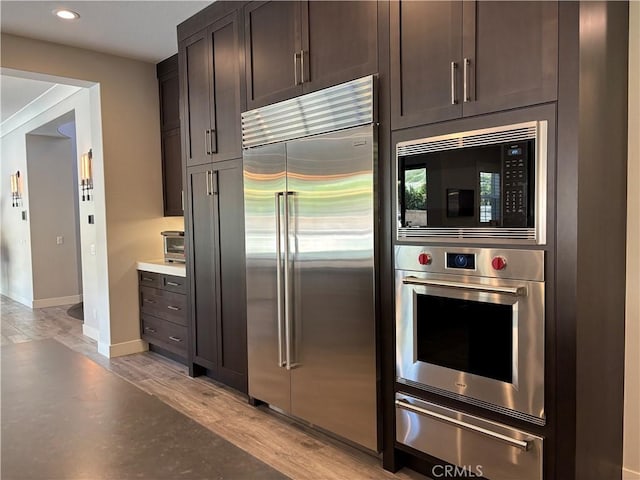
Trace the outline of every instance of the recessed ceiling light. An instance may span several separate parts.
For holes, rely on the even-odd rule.
[[[73,11],[65,9],[57,9],[52,12],[58,17],[67,20],[74,20],[79,18],[80,16],[79,14]]]

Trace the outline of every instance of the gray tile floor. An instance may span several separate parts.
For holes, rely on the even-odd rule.
[[[167,405],[154,396],[148,394],[53,339],[3,345],[1,349],[2,363],[2,461],[1,472],[3,480],[88,479],[279,479],[287,477]]]

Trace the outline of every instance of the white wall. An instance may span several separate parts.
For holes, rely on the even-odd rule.
[[[92,146],[101,148],[102,142],[99,129],[94,126],[100,115],[99,97],[92,93],[100,88],[96,86],[91,88],[84,88],[52,106],[44,99],[47,109],[24,123],[16,125],[4,125],[0,141],[2,178],[8,178],[9,173],[19,169],[23,178],[23,208],[12,208],[6,200],[10,195],[0,191],[2,214],[1,218],[2,254],[1,262],[2,274],[0,292],[29,306],[34,306],[34,288],[32,276],[31,195],[30,172],[27,161],[27,134],[70,112],[74,112],[76,123],[76,152],[87,151]],[[106,250],[102,241],[102,255],[90,255],[90,244],[98,244],[98,228],[106,229],[104,218],[91,225],[86,222],[87,215],[95,213],[97,202],[82,202],[79,206],[80,219],[82,268],[82,286],[85,316],[84,332],[98,341],[101,318],[103,323],[101,335],[109,336],[109,300],[106,285],[108,284]],[[103,181],[102,164],[99,158],[94,164],[95,182],[100,185]],[[22,210],[27,211],[27,220],[22,222],[20,214]],[[69,171],[69,180],[73,179],[73,173]],[[71,191],[78,192],[77,186]]]
[[[627,280],[625,370],[625,401],[624,464],[626,471],[625,479],[640,479],[640,186],[640,94],[638,86],[640,85],[640,2],[630,2],[629,84],[629,117],[628,208],[627,251]]]
[[[11,35],[1,34],[1,67],[87,81],[97,83],[90,90],[90,99],[100,101],[100,116],[92,117],[90,127],[92,131],[102,131],[102,145],[81,145],[78,132],[78,154],[93,147],[94,159],[103,170],[96,172],[96,185],[103,185],[104,189],[96,187],[94,206],[96,213],[96,256],[98,260],[106,257],[106,266],[98,262],[98,291],[101,299],[107,302],[96,313],[100,331],[99,352],[111,356],[132,353],[147,347],[139,338],[136,261],[162,257],[161,231],[167,229],[183,229],[183,218],[163,218],[158,94],[155,65],[91,51]],[[93,312],[85,310],[85,317],[90,318]],[[86,254],[83,250],[83,262]]]
[[[30,189],[30,207],[31,247],[34,306],[64,305],[80,301],[81,289],[77,251],[79,247],[76,243],[76,212],[74,200],[77,196],[77,189],[74,179],[76,160],[70,138],[28,134],[26,140],[28,178]],[[62,243],[58,244],[57,237],[62,238]]]

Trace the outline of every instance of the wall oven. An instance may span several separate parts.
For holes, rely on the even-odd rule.
[[[398,382],[506,414],[540,425],[545,425],[544,389],[544,252],[540,250],[497,249],[398,245],[395,251],[396,275],[396,370]]]
[[[437,136],[398,143],[396,147],[397,161],[397,178],[396,207],[398,240],[429,240],[446,241],[449,237],[465,243],[479,239],[495,243],[545,244],[546,240],[547,120],[541,120]]]

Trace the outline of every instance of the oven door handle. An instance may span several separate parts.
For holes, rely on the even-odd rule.
[[[440,414],[400,400],[396,399],[395,403],[397,407],[425,416],[427,416],[442,422],[451,424],[462,429],[475,432],[505,443],[525,451],[530,450],[531,442],[526,440],[519,440],[466,422]]]
[[[421,279],[413,276],[403,277],[403,283],[411,285],[430,286],[468,290],[491,293],[506,294],[517,296],[527,296],[527,291],[526,287],[503,287],[469,283],[457,282],[439,280]]]

